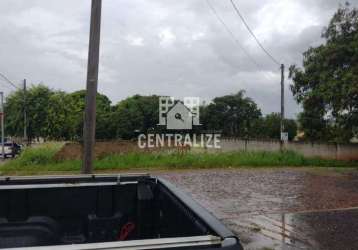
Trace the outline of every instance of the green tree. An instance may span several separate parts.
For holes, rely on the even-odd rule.
[[[26,105],[27,115],[28,118],[27,131],[28,138],[31,139],[39,137],[47,137],[47,122],[48,112],[50,104],[50,98],[54,91],[43,85],[32,86],[27,92],[26,99],[26,104],[24,104],[24,93],[20,90],[16,91],[6,98],[6,103],[5,107],[6,117],[6,130],[9,135],[23,136],[24,122],[23,113],[24,105]]]
[[[112,122],[110,118],[112,114],[111,103],[108,97],[102,94],[97,93],[96,100],[96,139],[108,139],[114,137],[114,132]],[[71,108],[71,112],[70,116],[71,124],[70,130],[72,134],[72,139],[78,139],[82,138],[83,130],[84,114],[86,90],[81,90],[69,94],[67,105]]]
[[[124,100],[120,102],[113,108],[113,113],[112,118],[116,125],[116,137],[124,139],[130,139],[136,136],[136,131],[145,132],[151,129],[155,129],[158,122],[159,97],[154,95],[148,96],[135,95]]]
[[[271,139],[275,139],[279,140],[280,138],[280,131],[281,117],[279,113],[272,113],[267,115],[262,119],[262,123],[260,129],[262,130],[259,133],[262,137]],[[288,132],[289,140],[293,140],[297,133],[297,125],[295,121],[291,119],[284,119],[284,128],[285,132]]]
[[[256,103],[250,98],[245,96],[245,92],[242,90],[236,94],[219,97],[214,98],[212,102],[207,106],[201,109],[202,113],[201,119],[205,129],[214,130],[221,130],[224,136],[229,136],[252,137],[255,135],[255,124],[261,116],[261,112]]]
[[[83,90],[68,94],[61,91],[54,91],[43,85],[37,85],[28,89],[26,97],[26,102],[27,118],[28,122],[27,129],[28,136],[30,140],[37,137],[66,140],[76,140],[82,137],[84,111],[85,103],[85,91]],[[23,136],[24,120],[23,116],[24,102],[24,91],[18,90],[9,95],[6,100],[5,110],[6,116],[6,131],[8,135]],[[96,125],[96,139],[107,139],[115,137],[114,123],[111,119],[112,113],[111,102],[105,95],[97,94],[97,101],[96,106],[97,110]]]
[[[52,139],[57,139],[68,140],[73,138],[75,131],[71,128],[74,120],[73,112],[73,108],[70,104],[69,100],[69,96],[65,92],[59,91],[52,94],[49,99],[48,113],[46,119],[46,136]]]
[[[299,68],[294,65],[290,66],[290,76],[293,81],[291,89],[298,103],[302,105],[304,110],[299,118],[300,125],[307,138],[311,140],[330,140],[340,142],[347,142],[355,135],[357,135],[358,111],[358,10],[347,5],[340,7],[331,20],[327,28],[323,31],[322,36],[325,40],[325,43],[317,47],[311,47],[304,53],[303,68]]]
[[[6,101],[4,106],[5,118],[5,130],[6,134],[20,137],[23,136],[24,126],[24,117],[23,113],[24,107],[24,98],[23,91],[17,90],[19,91],[12,92],[8,97],[7,95]]]

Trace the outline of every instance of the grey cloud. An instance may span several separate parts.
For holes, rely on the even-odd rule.
[[[279,70],[258,48],[232,9],[229,1],[210,0],[245,49],[259,64],[258,68],[234,42],[211,12],[204,0],[151,0],[105,0],[103,4],[102,34],[99,90],[109,96],[114,103],[132,94],[160,94],[179,96],[199,96],[207,100],[217,96],[236,92],[243,88],[259,105],[264,113],[279,111]],[[1,0],[0,5],[0,26],[2,33],[0,40],[0,71],[6,74],[17,83],[25,77],[31,82],[36,83],[41,81],[53,88],[69,91],[85,88],[90,4],[89,0],[64,1],[46,0]],[[341,1],[327,0],[306,0],[298,1],[290,0],[240,1],[236,0],[237,4],[260,39],[271,53],[287,64],[301,64],[303,51],[322,42],[320,34]],[[264,12],[273,3],[279,6],[287,4],[293,8],[287,11],[298,17],[305,14],[310,20],[303,24],[301,19],[296,23],[288,16],[281,16],[281,24],[272,26],[270,19],[273,14]],[[299,110],[287,87],[286,92],[287,115],[293,117]],[[279,13],[281,9],[272,8],[269,10]],[[351,4],[356,5],[358,0],[353,0]],[[290,83],[287,79],[286,86]],[[7,88],[6,93],[11,90]]]

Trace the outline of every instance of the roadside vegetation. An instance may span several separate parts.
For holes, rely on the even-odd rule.
[[[81,90],[71,93],[53,90],[43,85],[34,85],[28,89],[26,98],[27,102],[27,117],[31,122],[27,128],[28,139],[44,138],[51,140],[60,140],[77,141],[82,138],[83,124],[83,115],[85,104],[85,91]],[[200,120],[203,125],[196,132],[211,130],[221,130],[223,136],[232,137],[270,139],[279,139],[280,129],[280,114],[274,113],[264,115],[254,100],[246,96],[245,91],[241,90],[234,94],[214,98],[211,103],[200,107]],[[154,128],[161,130],[157,126],[158,122],[159,96],[155,95],[149,96],[133,95],[113,105],[108,97],[98,93],[96,100],[96,138],[100,140],[127,139],[137,138],[138,131],[145,132]],[[5,132],[10,136],[19,137],[23,135],[23,115],[24,98],[22,90],[17,90],[10,94],[6,100],[5,111],[7,115]],[[285,119],[284,124],[291,140],[295,137],[297,130],[296,122],[291,119]]]
[[[307,158],[290,151],[284,152],[250,152],[216,153],[193,153],[179,154],[174,152],[170,153],[146,153],[140,152],[117,155],[109,155],[95,161],[95,171],[102,172],[109,171],[132,170],[144,170],[146,171],[158,169],[168,170],[173,169],[227,168],[244,168],[267,167],[354,167],[358,166],[358,162],[350,162],[331,160],[325,160],[317,158]],[[24,175],[54,173],[62,172],[79,173],[81,166],[81,160],[55,160],[54,154],[62,147],[63,143],[46,143],[42,145],[28,148],[23,151],[20,156],[13,160],[7,162],[0,166],[0,175],[6,175],[11,174]]]

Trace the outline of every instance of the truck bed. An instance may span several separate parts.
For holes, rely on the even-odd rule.
[[[0,248],[43,249],[72,249],[211,249],[242,249],[238,238],[219,221],[199,205],[181,191],[165,180],[144,174],[125,175],[55,176],[31,177],[6,177],[0,178]]]

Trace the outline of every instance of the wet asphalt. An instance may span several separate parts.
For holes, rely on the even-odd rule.
[[[335,249],[339,250],[358,249],[358,170],[341,170],[305,168],[303,169],[281,168],[279,169],[244,169],[173,171],[155,174],[170,181],[185,191],[217,217],[240,237],[245,249],[257,249],[261,250],[278,249]]]

